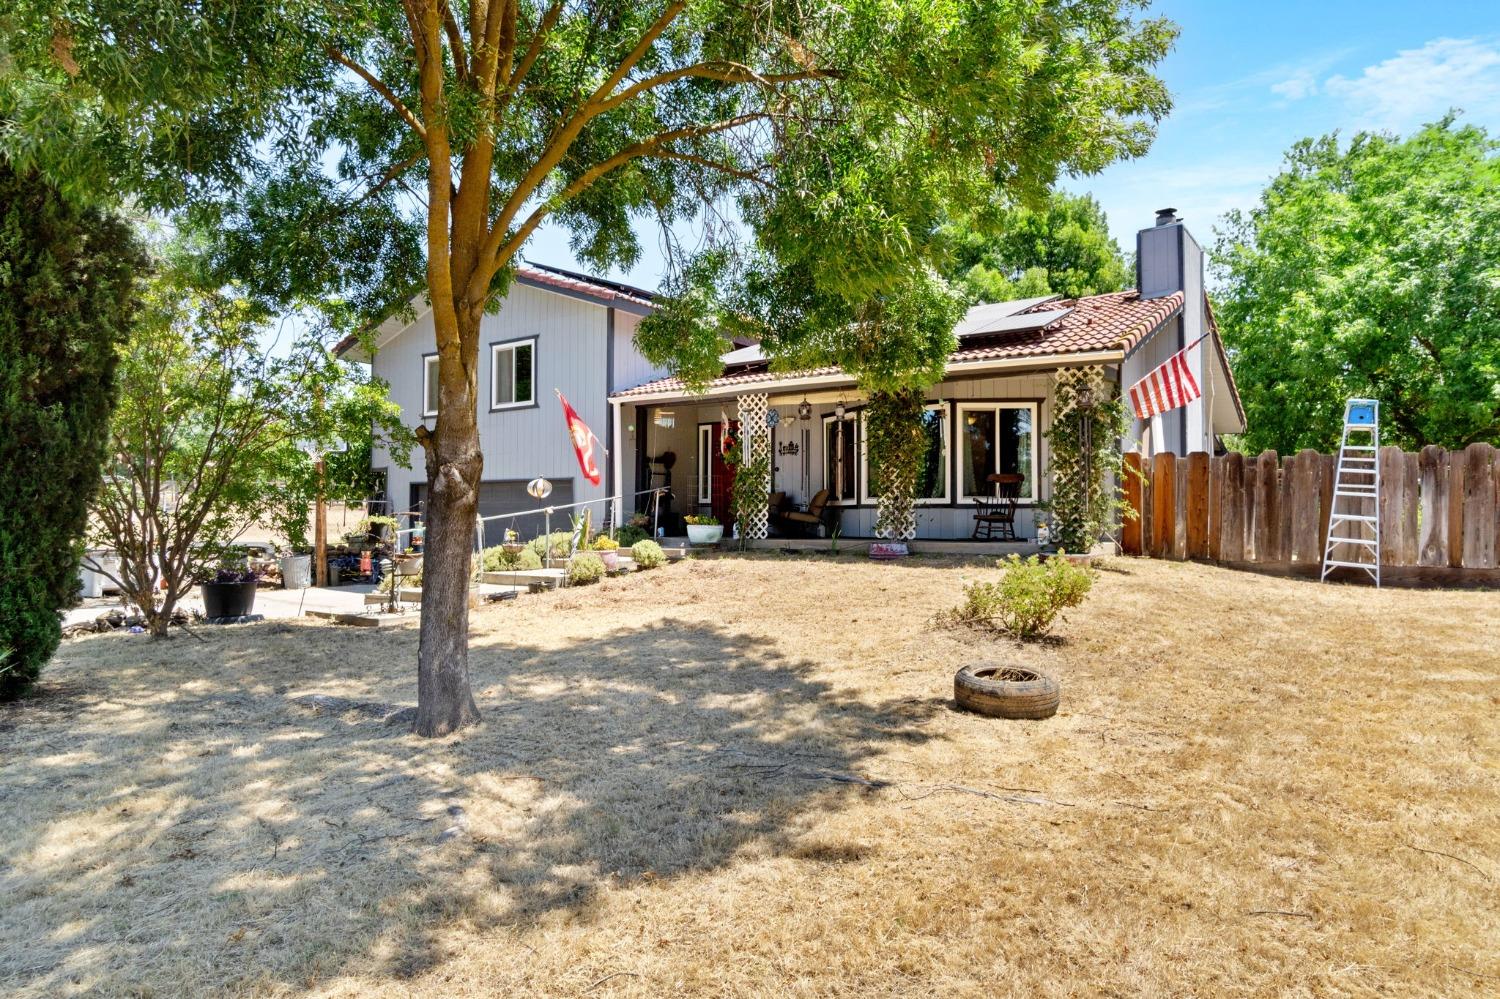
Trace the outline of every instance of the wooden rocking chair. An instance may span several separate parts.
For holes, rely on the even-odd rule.
[[[975,523],[972,538],[978,540],[1017,540],[1014,529],[1014,524],[1020,489],[1025,477],[1019,474],[990,474],[987,479],[994,489],[994,496],[976,498]]]

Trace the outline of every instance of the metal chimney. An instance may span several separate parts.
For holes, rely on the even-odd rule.
[[[1176,209],[1170,207],[1159,209],[1156,214],[1155,225],[1158,227],[1175,223],[1179,221],[1176,215]]]

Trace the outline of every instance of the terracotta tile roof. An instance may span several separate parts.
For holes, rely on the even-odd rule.
[[[652,292],[621,283],[539,264],[523,263],[516,266],[514,275],[530,282],[580,294],[605,302],[622,301],[648,307],[653,305],[654,296]],[[336,356],[342,356],[359,342],[359,334],[350,334],[339,341],[332,350]],[[411,304],[419,316],[428,309],[425,290],[417,290]]]
[[[1129,351],[1181,310],[1184,300],[1183,292],[1143,302],[1135,289],[1073,300],[1042,302],[1028,312],[1042,313],[1067,308],[1072,310],[1060,319],[1040,329],[994,334],[975,334],[964,337],[948,362],[952,365],[1013,358],[1045,358],[1109,350]],[[737,385],[836,375],[840,372],[835,366],[796,372],[773,372],[763,363],[727,372],[707,385],[711,389]],[[687,389],[678,378],[661,378],[615,394],[616,398],[685,393]]]
[[[538,283],[579,293],[605,301],[622,300],[645,306],[653,304],[654,294],[648,291],[617,282],[543,265],[524,264],[516,266],[516,275]]]

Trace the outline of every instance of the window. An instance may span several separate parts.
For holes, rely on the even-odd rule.
[[[917,477],[915,498],[918,503],[945,503],[948,495],[948,432],[947,405],[940,403],[926,405],[922,417],[922,430],[928,444]],[[864,453],[865,503],[877,503],[879,498],[870,494],[868,454]]]
[[[714,424],[698,424],[698,440],[696,502],[701,505],[712,504],[712,475],[713,459],[717,446],[714,431]]]
[[[824,449],[825,469],[824,486],[828,489],[831,501],[856,502],[859,495],[858,473],[861,465],[860,429],[861,423],[857,413],[846,413],[842,419],[831,415],[824,418]]]
[[[427,417],[436,416],[438,412],[439,398],[438,356],[435,354],[424,356],[424,396],[423,415]]]
[[[993,495],[995,487],[987,480],[991,474],[1019,474],[1023,476],[1020,491],[1021,502],[1037,501],[1036,405],[1032,403],[1005,403],[1001,404],[960,405],[958,415],[959,486],[963,498]]]
[[[533,405],[534,401],[534,363],[535,339],[492,345],[492,386],[491,409],[500,409]]]

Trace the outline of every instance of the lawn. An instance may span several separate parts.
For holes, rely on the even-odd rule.
[[[1025,646],[933,622],[968,579],[997,576],[987,565],[934,560],[892,565],[807,556],[703,560],[478,611],[471,659],[484,725],[447,740],[421,741],[372,710],[324,714],[305,698],[317,694],[402,706],[414,703],[415,632],[296,623],[198,629],[203,641],[106,634],[65,643],[38,698],[0,710],[0,986],[4,994],[478,996],[1493,995],[1500,986],[1500,604],[1496,592],[1372,591],[1163,562],[1113,561],[1053,641]],[[1041,666],[1062,681],[1062,711],[1044,722],[1003,722],[951,709],[953,670],[983,656]]]

